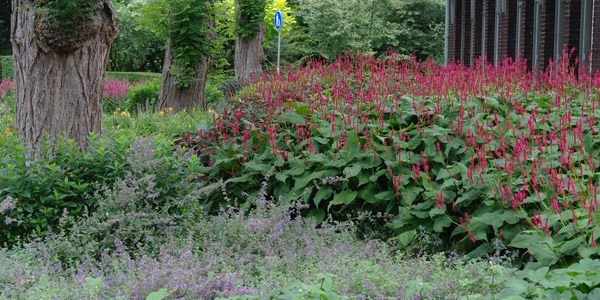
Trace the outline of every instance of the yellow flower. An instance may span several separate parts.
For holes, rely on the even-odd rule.
[[[13,120],[13,118],[11,117],[9,117],[9,122],[12,122]]]
[[[159,114],[160,115],[164,115],[164,111],[160,111]]]
[[[117,111],[120,111],[120,108],[117,108]]]
[[[171,107],[169,107],[168,110],[171,111],[174,109]]]
[[[128,113],[124,111],[124,112],[121,113],[121,116],[126,117],[129,115]]]

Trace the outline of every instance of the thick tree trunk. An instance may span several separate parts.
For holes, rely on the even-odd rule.
[[[59,28],[51,26],[44,26],[34,8],[32,0],[12,0],[11,36],[14,58],[15,84],[15,116],[20,137],[31,147],[38,149],[45,133],[55,137],[63,132],[67,137],[75,140],[80,146],[84,147],[90,132],[101,132],[102,102],[106,65],[111,44],[117,33],[116,18],[109,0],[101,0],[97,2],[99,7],[94,14],[101,18],[90,18],[80,24],[76,31],[76,36],[62,34]]]
[[[252,37],[245,39],[238,35],[236,35],[235,48],[235,55],[234,66],[236,79],[246,80],[250,78],[254,75],[260,75],[263,71],[263,65],[265,61],[263,48],[265,27],[262,23],[258,28],[258,32]],[[239,10],[239,2],[244,0],[235,0],[235,6],[236,12]],[[236,13],[236,22],[244,22],[244,20],[240,20],[240,14]]]
[[[206,57],[196,64],[195,68],[196,72],[192,81],[187,87],[177,87],[177,77],[170,73],[172,67],[173,59],[173,53],[169,45],[165,51],[165,57],[163,66],[161,87],[160,88],[158,109],[165,110],[171,108],[176,112],[185,109],[189,109],[196,106],[205,106],[205,85],[210,61],[210,57]]]

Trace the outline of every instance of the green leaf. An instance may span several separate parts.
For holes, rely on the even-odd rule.
[[[349,161],[356,157],[360,152],[360,144],[359,139],[357,134],[353,133],[348,136],[346,149],[347,147],[349,154]]]
[[[298,190],[302,189],[308,185],[312,180],[321,179],[325,178],[326,177],[333,176],[339,174],[335,171],[331,170],[322,170],[324,171],[319,171],[308,174],[307,174],[301,178],[296,178],[296,182],[294,188],[294,190]]]
[[[281,115],[280,114],[279,118],[284,121],[294,124],[299,125],[305,125],[306,123],[306,117],[298,115],[297,113],[285,113]]]
[[[553,252],[549,245],[540,243],[535,243],[528,246],[529,251],[538,261],[547,266],[551,266],[558,261],[558,257]]]
[[[149,294],[146,298],[146,300],[161,300],[169,296],[168,289],[164,288],[157,291],[153,292]]]
[[[586,152],[587,153],[591,153],[592,148],[593,144],[593,138],[594,136],[592,131],[589,131],[584,137],[583,141],[584,143],[584,148]]]
[[[407,231],[400,234],[396,237],[400,242],[402,245],[403,246],[407,246],[413,241],[416,236],[416,231],[414,228],[413,230]]]
[[[349,179],[349,178],[354,177],[360,173],[361,169],[362,169],[360,165],[354,164],[353,165],[346,167],[343,171],[345,177]]]
[[[517,248],[526,248],[530,245],[536,243],[541,242],[542,240],[538,235],[534,233],[530,233],[522,232],[522,233],[517,235],[509,244],[509,246]]]
[[[345,190],[340,193],[336,194],[333,199],[334,200],[330,202],[329,208],[330,207],[334,205],[347,204],[345,205],[352,203],[355,199],[358,193],[355,191],[349,190]]]
[[[408,148],[412,150],[416,149],[420,144],[421,146],[422,139],[421,134],[416,134],[415,136],[411,137],[408,143]]]
[[[316,208],[312,208],[314,209],[311,209],[307,216],[308,218],[312,217],[316,219],[317,225],[322,223],[325,217],[326,213],[324,209]]]
[[[317,192],[314,198],[313,197],[313,202],[317,208],[319,204],[323,199],[327,199],[331,196],[332,192],[332,188],[328,186],[326,187],[321,187]]]
[[[447,216],[436,217],[435,219],[433,228],[435,232],[443,232],[444,230],[444,228],[449,227],[451,224],[451,219]]]

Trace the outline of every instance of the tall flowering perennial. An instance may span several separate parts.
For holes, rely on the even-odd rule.
[[[14,90],[14,81],[13,81],[9,78],[7,78],[0,81],[0,99],[7,95],[8,92],[10,92]]]
[[[126,98],[129,91],[129,88],[136,85],[136,81],[132,83],[127,80],[128,79],[118,80],[112,77],[105,81],[104,90],[104,97],[108,98],[112,100],[116,100],[120,101],[119,105],[122,105],[122,101]]]
[[[560,62],[538,75],[527,71],[524,61],[507,59],[497,67],[478,61],[471,68],[460,65],[441,66],[430,61],[401,60],[391,51],[385,61],[349,52],[328,64],[316,59],[306,60],[306,66],[287,66],[280,74],[266,74],[246,88],[237,101],[256,108],[250,119],[243,105],[213,116],[213,129],[197,133],[199,155],[205,158],[206,165],[219,165],[227,170],[204,173],[213,180],[226,174],[239,182],[261,170],[256,164],[238,170],[231,161],[260,163],[268,158],[279,167],[278,182],[310,203],[314,213],[327,211],[335,213],[335,207],[372,207],[394,213],[398,217],[389,225],[401,233],[423,223],[469,250],[484,245],[495,235],[500,235],[511,247],[526,248],[537,259],[551,264],[584,248],[594,246],[593,231],[599,229],[597,190],[600,183],[594,174],[600,171],[600,139],[599,135],[600,76],[588,74]],[[342,174],[350,181],[337,188],[305,192],[313,180]],[[564,241],[572,241],[574,248],[567,251],[557,246]],[[545,238],[557,241],[547,254]],[[229,152],[223,155],[217,148],[206,146],[211,143]],[[351,189],[355,193],[342,193],[342,189]],[[276,193],[283,188],[273,187]]]

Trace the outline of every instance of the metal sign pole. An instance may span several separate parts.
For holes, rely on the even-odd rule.
[[[280,52],[281,36],[281,30],[279,30],[278,39],[278,44],[277,61],[277,72],[279,75],[280,67]]]
[[[280,55],[281,35],[281,29],[283,21],[281,11],[276,11],[275,15],[274,16],[274,26],[275,28],[278,32],[278,41],[277,60],[277,74],[279,74],[280,70]]]

